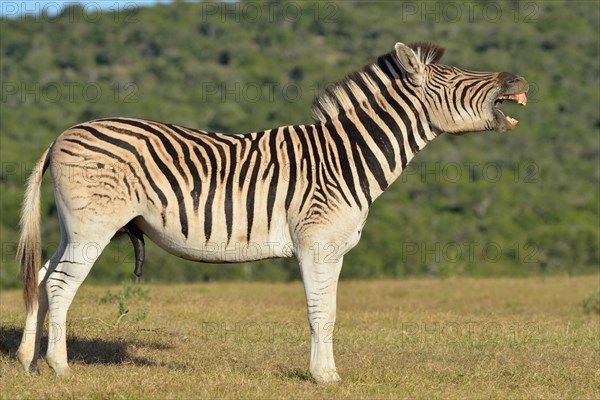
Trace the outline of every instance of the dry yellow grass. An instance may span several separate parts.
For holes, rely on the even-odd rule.
[[[115,326],[118,306],[99,302],[107,288],[83,285],[69,314],[69,357],[74,377],[62,380],[55,378],[46,363],[40,360],[42,377],[27,377],[13,357],[20,339],[23,318],[20,292],[10,291],[0,294],[0,385],[3,398],[376,398],[600,398],[600,318],[596,315],[583,313],[582,302],[600,286],[599,276],[514,279],[415,279],[374,282],[340,282],[335,345],[338,369],[343,381],[337,385],[319,386],[308,379],[309,338],[301,284],[225,283],[164,286],[145,285],[151,296],[147,318],[135,322],[133,310],[144,305],[131,301],[132,311]],[[110,287],[117,293],[121,287]]]

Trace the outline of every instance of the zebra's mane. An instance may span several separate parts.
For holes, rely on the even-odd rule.
[[[368,64],[358,70],[350,73],[343,78],[328,86],[323,93],[314,99],[312,109],[313,116],[316,122],[327,122],[340,114],[353,108],[355,103],[359,103],[371,99],[375,94],[387,89],[393,80],[400,76],[402,69],[394,51],[378,57],[376,63]],[[445,52],[445,48],[429,43],[414,43],[408,45],[417,55],[422,64],[434,64],[438,62]]]

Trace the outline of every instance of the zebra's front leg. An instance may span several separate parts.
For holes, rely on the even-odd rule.
[[[309,370],[313,378],[320,383],[336,382],[341,380],[336,370],[333,349],[333,337],[336,315],[336,297],[338,280],[342,265],[342,257],[333,262],[326,262],[315,259],[314,254],[306,254],[306,257],[299,257],[300,265],[307,303],[308,318],[311,332],[311,347],[310,366]]]
[[[31,309],[27,310],[24,330],[21,342],[17,354],[17,358],[27,373],[31,373],[40,374],[39,368],[37,363],[39,356],[41,338],[48,307],[48,298],[45,284],[49,266],[49,262],[45,262],[47,263],[40,269],[38,277],[39,296],[36,302],[32,305]]]

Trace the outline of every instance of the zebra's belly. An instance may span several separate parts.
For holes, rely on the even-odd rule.
[[[230,237],[222,230],[215,230],[207,241],[204,231],[198,227],[191,227],[189,236],[185,238],[175,230],[170,230],[168,225],[164,227],[150,223],[142,218],[135,222],[149,238],[163,249],[176,256],[194,261],[220,263],[230,263],[259,260],[270,258],[292,257],[294,253],[294,247],[285,223],[274,220],[269,232],[253,232],[248,242],[247,237],[247,231],[243,229],[233,229]]]

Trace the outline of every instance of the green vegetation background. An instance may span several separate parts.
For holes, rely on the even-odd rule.
[[[26,177],[45,148],[66,128],[81,121],[110,116],[134,116],[224,132],[255,131],[286,124],[311,122],[310,108],[313,97],[324,86],[391,50],[395,42],[431,41],[448,48],[442,63],[478,70],[515,72],[532,83],[526,109],[506,104],[502,108],[521,121],[515,131],[505,134],[490,133],[440,138],[419,154],[404,175],[374,204],[360,244],[346,256],[342,278],[375,278],[414,275],[520,276],[534,274],[575,274],[599,272],[600,136],[599,2],[591,1],[465,2],[299,2],[248,2],[224,4],[178,3],[137,9],[123,7],[114,12],[95,12],[73,5],[59,15],[1,20],[0,62],[2,83],[0,126],[1,187],[1,288],[18,286],[15,254],[20,204]],[[172,282],[229,279],[286,280],[299,277],[295,260],[275,260],[239,265],[203,265],[177,259],[149,243],[144,280]],[[133,276],[133,251],[127,238],[111,243],[92,271],[90,282],[116,282]],[[47,178],[43,187],[43,258],[50,257],[60,238],[50,182]]]

